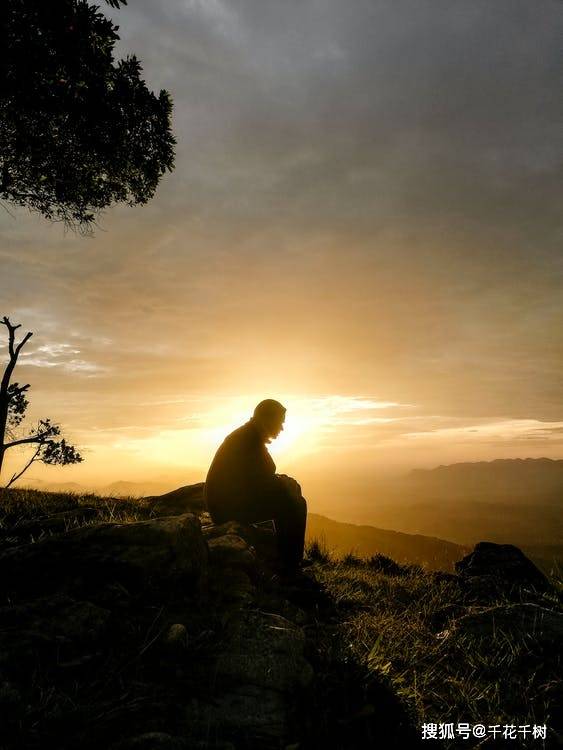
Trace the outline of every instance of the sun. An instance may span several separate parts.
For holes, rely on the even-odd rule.
[[[275,452],[281,454],[285,454],[298,448],[301,442],[314,431],[314,423],[303,413],[291,413],[287,412],[283,427],[283,429],[278,436],[269,444],[273,450],[275,445]]]
[[[302,401],[296,403],[290,399],[280,397],[280,401],[286,406],[287,410],[283,428],[279,435],[267,444],[268,451],[274,456],[285,457],[292,456],[298,457],[301,453],[310,451],[318,436],[320,427],[318,415]],[[205,443],[218,447],[228,434],[251,418],[252,410],[242,404],[235,409],[231,403],[228,416],[224,413],[217,412],[214,416],[214,426],[205,431]],[[249,403],[254,404],[253,399]],[[261,399],[257,398],[256,403]]]

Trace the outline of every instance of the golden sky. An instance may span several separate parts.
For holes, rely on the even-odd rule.
[[[15,380],[31,383],[31,417],[51,416],[87,459],[79,467],[31,469],[38,478],[95,483],[174,476],[179,483],[202,480],[215,449],[226,434],[247,419],[261,398],[280,399],[288,408],[285,433],[269,446],[279,471],[317,480],[324,472],[344,478],[448,463],[510,457],[563,457],[561,188],[560,3],[546,0],[408,1],[302,3],[138,0],[114,14],[122,35],[121,53],[137,52],[150,85],[169,89],[175,101],[174,127],[178,143],[176,171],[164,179],[154,200],[144,208],[113,208],[102,217],[93,237],[83,238],[18,209],[0,214],[0,311],[35,334],[22,353]]]

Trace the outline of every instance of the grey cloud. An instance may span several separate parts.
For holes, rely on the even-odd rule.
[[[89,379],[84,392],[84,373],[41,372],[41,387],[52,396],[59,388],[107,400],[110,389],[124,396],[131,387],[151,396],[177,393],[179,372],[187,392],[227,388],[235,360],[240,378],[266,378],[292,360],[329,392],[376,392],[384,399],[422,403],[426,413],[468,417],[563,418],[558,342],[563,325],[561,303],[562,100],[560,96],[563,6],[554,0],[286,0],[212,0],[134,0],[113,16],[121,26],[121,50],[138,52],[151,85],[172,91],[178,152],[176,172],[165,177],[155,199],[144,208],[108,211],[93,239],[76,238],[20,210],[2,217],[0,293],[3,307],[36,333],[34,342],[68,341],[81,350],[80,357],[107,371]],[[258,363],[266,332],[275,339],[279,357],[269,366]],[[132,406],[123,423],[139,424]],[[297,387],[299,372],[286,378]]]

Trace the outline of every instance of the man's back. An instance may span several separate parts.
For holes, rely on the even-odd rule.
[[[233,519],[250,522],[258,520],[262,517],[271,517],[272,509],[277,509],[285,496],[285,490],[275,473],[276,466],[265,446],[257,426],[251,419],[228,435],[216,452],[207,475],[204,490],[204,496],[209,511],[214,521],[218,523]]]

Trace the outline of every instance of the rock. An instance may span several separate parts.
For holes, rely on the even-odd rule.
[[[311,620],[311,615],[304,609],[297,606],[279,594],[262,592],[258,602],[260,609],[280,615],[299,626],[307,625]]]
[[[99,512],[96,508],[82,506],[77,508],[53,514],[51,516],[22,522],[17,525],[10,525],[9,528],[0,530],[0,541],[8,538],[16,540],[20,543],[32,537],[36,539],[40,537],[55,533],[63,532],[74,525],[78,525],[89,519],[95,517]]]
[[[295,739],[289,735],[293,726],[296,695],[304,688],[311,685],[314,671],[304,655],[306,638],[303,629],[284,618],[255,606],[235,610],[223,625],[222,637],[214,659],[202,677],[209,696],[203,700],[192,700],[186,707],[186,720],[191,729],[190,744],[200,736],[212,737],[214,742],[230,741],[237,747],[279,750]],[[218,569],[213,568],[212,579]]]
[[[551,586],[544,574],[528,559],[518,547],[508,544],[498,544],[490,542],[479,542],[471,553],[455,564],[456,570],[463,576],[493,575],[507,584],[520,586],[529,585],[541,591],[549,590]]]
[[[178,623],[173,623],[168,629],[163,639],[163,643],[166,648],[175,652],[184,650],[187,646],[188,640],[188,634],[185,625]]]
[[[210,588],[227,606],[233,603],[240,606],[246,605],[250,603],[254,600],[256,589],[255,585],[251,581],[249,575],[243,570],[236,568],[228,568],[226,569],[214,569],[213,574],[210,580]]]
[[[115,582],[125,587],[126,591],[143,589],[148,586],[159,587],[181,584],[189,591],[197,591],[207,570],[207,550],[198,519],[193,513],[138,522],[116,524],[108,523],[74,529],[62,534],[54,535],[39,542],[8,549],[0,554],[0,577],[5,595],[36,591],[42,594],[52,591],[98,590],[110,582]]]
[[[173,491],[162,495],[145,497],[140,500],[140,504],[157,516],[182,515],[189,512],[198,513],[204,510],[204,500],[203,496],[204,482],[200,482],[192,485],[183,486]]]
[[[502,634],[511,638],[529,639],[545,647],[554,649],[560,652],[560,645],[563,638],[563,613],[548,609],[532,603],[500,605],[488,608],[481,611],[467,614],[457,619],[454,626],[454,633],[458,635],[469,634],[487,639]]]
[[[248,546],[252,548],[252,551],[265,566],[269,566],[274,563],[277,557],[277,541],[273,527],[266,524],[244,524],[237,521],[229,521],[225,523],[216,525],[211,523],[202,528],[203,536],[210,542],[215,539],[227,536],[236,536],[243,540]]]
[[[73,641],[87,643],[95,643],[106,633],[111,615],[108,610],[99,607],[87,601],[75,601],[49,618],[45,628],[46,632],[59,633]]]
[[[303,630],[279,615],[246,611],[236,620],[232,622],[226,648],[217,661],[216,672],[218,676],[231,682],[254,685],[282,692],[290,693],[309,684],[313,676],[312,668],[303,656],[305,637]]]
[[[0,630],[18,632],[23,630],[34,631],[48,637],[55,638],[61,636],[69,640],[85,643],[94,642],[103,636],[108,626],[111,614],[108,610],[95,605],[88,601],[77,601],[65,595],[57,595],[52,597],[34,600],[33,602],[19,605],[7,605],[0,608]]]
[[[236,743],[235,747],[258,748],[265,750],[279,750],[287,733],[287,710],[286,697],[274,690],[261,688],[254,685],[241,685],[214,698],[213,702],[192,705],[188,712],[188,723],[203,732],[212,727],[213,735],[219,739],[240,738],[242,745]]]
[[[465,602],[469,604],[484,604],[488,603],[492,604],[500,599],[506,599],[508,594],[506,582],[497,576],[490,574],[482,574],[484,575],[459,576],[459,581],[463,596]]]
[[[209,557],[211,563],[216,566],[225,568],[232,567],[239,568],[245,570],[254,570],[256,566],[256,557],[253,550],[245,540],[234,534],[225,534],[225,535],[213,538],[208,541]]]
[[[62,666],[68,659],[75,660],[78,653],[81,664],[93,658],[91,651],[96,651],[104,643],[110,628],[111,614],[108,610],[99,607],[88,601],[78,601],[61,594],[20,605],[7,605],[0,608],[0,629],[2,636],[0,643],[0,668],[3,674],[11,674],[16,678],[29,669],[36,669],[40,658],[42,665],[49,664]]]
[[[116,582],[109,582],[98,590],[96,597],[96,603],[111,610],[127,610],[131,605],[131,593],[123,586]]]
[[[202,527],[202,532],[205,538],[209,541],[218,537],[224,536],[229,534],[237,536],[245,540],[248,544],[252,544],[252,531],[250,526],[236,521],[229,521],[222,524],[211,524]]]

